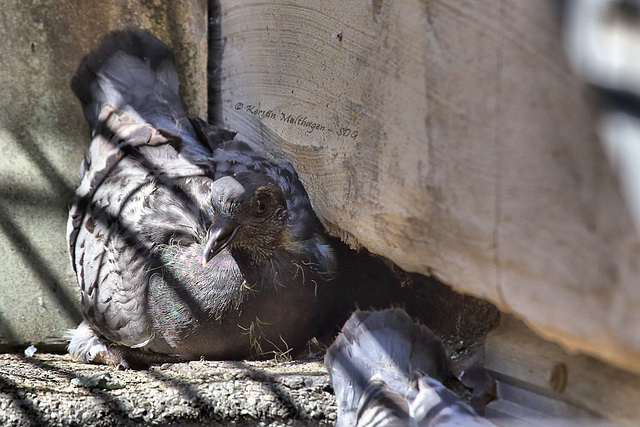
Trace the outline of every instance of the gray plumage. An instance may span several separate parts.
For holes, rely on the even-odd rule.
[[[94,137],[81,168],[82,179],[71,207],[67,230],[70,257],[80,286],[84,321],[73,335],[68,351],[83,361],[144,365],[165,359],[157,355],[175,356],[182,359],[267,357],[299,349],[314,335],[323,310],[321,296],[331,293],[328,281],[336,274],[332,251],[326,242],[302,184],[290,165],[276,164],[253,153],[247,144],[233,140],[234,133],[186,115],[179,100],[178,81],[172,54],[167,46],[146,32],[132,31],[109,34],[96,51],[84,59],[72,80],[72,89],[80,100]]]
[[[493,425],[488,421],[476,415],[472,408],[463,402],[440,382],[448,371],[448,363],[444,349],[435,335],[426,327],[413,322],[401,308],[374,312],[356,311],[345,324],[340,335],[328,350],[325,359],[325,365],[330,375],[338,405],[337,427],[406,426],[440,426]]]

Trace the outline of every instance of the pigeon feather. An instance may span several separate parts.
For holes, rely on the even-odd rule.
[[[415,323],[401,308],[374,312],[356,311],[344,325],[341,333],[325,354],[325,365],[330,375],[338,406],[337,427],[468,425],[492,425],[489,421],[477,416],[473,410],[453,393],[443,386],[441,382],[448,373],[448,361],[443,347],[438,339],[426,326]]]
[[[276,353],[298,350],[314,335],[323,313],[323,298],[331,293],[330,281],[335,274],[335,260],[302,184],[290,164],[278,164],[255,154],[248,144],[233,140],[235,133],[186,115],[181,103],[173,55],[166,45],[143,30],[110,33],[95,51],[83,59],[70,85],[81,103],[91,130],[92,140],[81,168],[81,179],[69,214],[67,237],[71,262],[79,282],[84,320],[70,341],[69,352],[80,360],[127,364],[127,358],[139,365],[161,361],[158,355],[181,359],[267,357]]]

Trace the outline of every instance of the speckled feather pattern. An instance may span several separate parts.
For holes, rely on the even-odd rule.
[[[223,358],[264,357],[271,352],[286,352],[289,346],[301,347],[312,335],[322,311],[318,297],[336,272],[332,253],[325,240],[307,195],[293,168],[287,164],[276,164],[254,154],[247,144],[232,140],[234,133],[186,116],[179,101],[177,77],[169,49],[148,33],[134,31],[112,33],[80,66],[71,84],[81,103],[94,135],[81,169],[83,175],[69,214],[67,232],[70,256],[80,286],[84,321],[70,345],[70,352],[81,360],[91,361],[91,342],[109,343],[188,358]],[[225,192],[213,184],[218,178],[248,172],[276,183],[284,198],[286,213],[270,222],[246,221],[245,236],[256,236],[252,244],[241,242],[220,252],[204,267],[201,261],[207,232],[221,210],[212,191]]]
[[[383,425],[388,426],[492,426],[491,422],[478,416],[473,409],[440,382],[448,372],[448,363],[443,346],[437,338],[426,326],[416,323],[401,309],[389,309],[375,312],[356,311],[344,325],[342,332],[325,354],[325,365],[330,375],[338,405],[337,427],[354,426],[358,427]]]

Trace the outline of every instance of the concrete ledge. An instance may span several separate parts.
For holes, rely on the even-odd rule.
[[[328,375],[321,362],[244,362],[195,362],[157,366],[148,371],[117,371],[108,367],[82,364],[72,361],[69,356],[36,353],[34,357],[28,358],[18,354],[0,354],[0,425],[145,425],[231,425],[310,426],[333,425],[336,419],[336,403],[330,387]],[[101,373],[107,381],[103,381],[102,388],[87,388],[73,384],[86,382],[87,377]]]

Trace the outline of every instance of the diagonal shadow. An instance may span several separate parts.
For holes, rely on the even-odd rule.
[[[16,332],[6,320],[2,312],[0,312],[0,338],[3,338],[6,342],[13,343],[18,342]]]
[[[28,160],[29,164],[34,165],[45,178],[49,187],[45,190],[39,191],[20,183],[2,181],[0,191],[0,228],[6,237],[14,247],[20,249],[16,251],[22,258],[26,267],[30,269],[42,284],[41,288],[54,300],[55,300],[70,321],[76,323],[82,319],[76,308],[75,297],[65,285],[65,281],[46,259],[41,255],[43,249],[36,246],[32,243],[33,231],[25,227],[21,227],[6,208],[7,204],[16,205],[32,205],[40,208],[44,206],[53,207],[58,212],[58,208],[63,208],[65,201],[71,200],[74,191],[67,183],[65,179],[51,163],[39,145],[35,143],[30,130],[26,127],[13,126],[7,129],[21,143],[17,145],[24,154]],[[11,340],[20,339],[15,334]]]
[[[289,394],[278,383],[273,377],[261,371],[250,366],[243,361],[240,361],[235,363],[250,373],[250,377],[258,379],[265,378],[265,380],[260,381],[262,385],[269,393],[275,397],[289,410],[294,411],[290,414],[294,416],[302,411],[300,408],[293,400]]]
[[[142,239],[140,234],[141,230],[134,230],[127,226],[121,221],[122,213],[129,201],[145,186],[153,179],[157,184],[173,194],[176,200],[188,206],[198,206],[197,202],[181,188],[177,180],[165,174],[136,147],[123,140],[119,139],[116,126],[110,128],[106,121],[97,129],[99,136],[118,151],[107,161],[108,169],[101,172],[91,184],[92,191],[82,197],[76,197],[74,203],[83,216],[77,221],[78,227],[83,227],[85,217],[91,213],[93,220],[101,223],[109,231],[104,240],[105,247],[116,234],[127,242],[128,246],[135,251],[140,258],[148,261],[146,271],[151,271],[164,265],[160,254],[147,248],[147,244]],[[96,205],[94,199],[95,193],[113,173],[118,173],[117,169],[125,159],[132,159],[142,168],[151,174],[150,178],[140,183],[121,200],[118,214],[109,213],[106,209]],[[196,298],[185,288],[179,289],[168,287],[174,293],[173,297],[185,303],[189,309],[195,312],[201,312],[203,308]],[[105,250],[101,255],[98,264],[96,278],[100,279],[100,273],[106,264],[105,259],[107,254]],[[175,283],[180,283],[179,279],[168,270],[163,269],[165,280]],[[70,244],[71,256],[76,270],[74,249],[77,244],[77,233],[71,239]],[[208,216],[202,209],[198,208],[201,220],[207,220]],[[180,175],[180,179],[194,177],[190,175]],[[170,144],[174,142],[167,138],[165,143]],[[161,244],[169,242],[154,242],[154,244]]]
[[[0,389],[2,393],[9,396],[22,415],[22,418],[27,420],[30,425],[39,426],[47,425],[46,421],[42,414],[31,401],[23,396],[24,392],[29,391],[16,382],[4,377],[0,374]]]
[[[4,386],[6,384],[8,390],[25,416],[32,421],[34,426],[41,426],[48,425],[42,413],[30,400],[20,396],[21,393],[17,393],[18,390],[22,391],[32,391],[35,395],[42,390],[35,388],[30,390],[25,388],[18,382],[0,378],[0,384]],[[106,391],[96,388],[91,388],[91,395],[96,396],[118,416],[122,420],[130,421],[135,423],[137,420],[132,419],[125,406],[117,397],[117,395],[113,395]],[[28,363],[44,371],[53,372],[69,381],[79,376],[78,373],[71,370],[58,367],[36,357],[22,357],[23,362]]]
[[[38,144],[34,142],[30,132],[28,130],[14,126],[10,131],[19,141],[23,141],[19,145],[20,148],[32,164],[36,165],[40,172],[46,179],[55,194],[62,200],[69,200],[73,197],[74,189],[68,185],[64,176],[60,174],[47,157]]]
[[[262,385],[265,390],[279,401],[287,410],[291,418],[296,418],[296,416],[302,413],[300,406],[294,400],[290,394],[278,382],[274,377],[260,370],[250,366],[243,361],[229,361],[233,366],[246,372],[249,379]],[[155,378],[169,385],[176,387],[186,399],[191,400],[202,410],[207,411],[211,406],[197,389],[194,384],[187,381],[169,377],[161,372],[156,370],[151,370],[147,372]],[[201,415],[205,415],[201,411]]]
[[[176,390],[189,405],[198,409],[198,418],[190,421],[196,423],[214,420],[219,422],[222,414],[213,412],[217,405],[213,404],[216,394],[209,394],[198,389],[198,383],[185,378],[175,378],[156,370],[148,370],[146,374],[163,383],[169,388]],[[48,425],[52,420],[47,417],[47,412],[28,396],[42,393],[43,389],[36,386],[26,387],[20,383],[20,374],[13,374],[11,378],[0,375],[0,390],[11,398],[23,417],[32,425]],[[247,374],[247,380],[262,384],[287,410],[287,415],[283,417],[266,418],[265,421],[277,419],[301,421],[299,415],[304,413],[288,392],[281,387],[273,376],[265,373],[258,369],[248,366],[243,362],[233,362],[233,366],[244,370]],[[109,410],[108,419],[135,425],[140,422],[139,418],[134,419],[127,407],[128,400],[125,395],[106,390],[94,388],[89,391],[79,392],[78,399],[84,399],[90,397],[97,397]],[[60,366],[35,357],[21,357],[22,362],[48,373],[48,388],[53,392],[56,388],[53,377],[56,376],[66,381],[70,381],[82,374],[78,371]],[[239,418],[240,425],[258,421],[251,418],[247,419]],[[175,420],[165,419],[169,425],[179,425],[182,420]],[[310,421],[314,426],[318,422]]]
[[[53,299],[57,300],[69,319],[76,323],[81,322],[81,317],[77,310],[72,309],[75,305],[75,299],[63,284],[57,275],[35,247],[30,242],[29,238],[20,228],[2,206],[0,206],[0,227],[4,232],[14,246],[21,249],[20,253],[24,261],[36,275],[42,283],[48,285],[44,287]]]
[[[13,205],[18,205],[31,206],[41,208],[44,206],[51,206],[60,205],[61,197],[59,194],[44,190],[36,190],[33,186],[20,183],[7,183],[3,181],[0,181],[0,203],[5,203]]]

